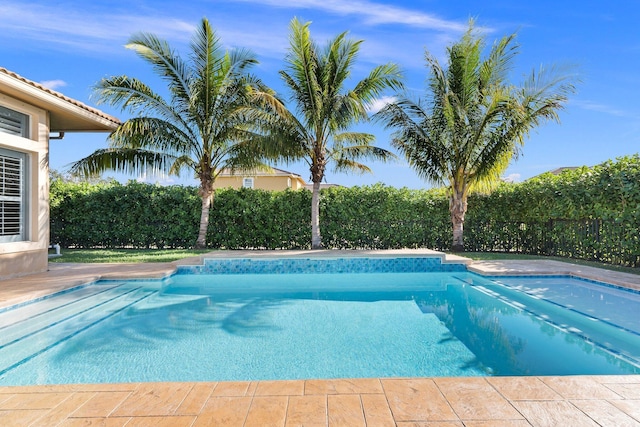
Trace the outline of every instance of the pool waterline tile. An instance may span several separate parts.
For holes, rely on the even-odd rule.
[[[441,257],[430,257],[375,258],[342,258],[320,259],[310,258],[302,259],[298,258],[280,259],[215,259],[205,258],[202,265],[179,266],[175,274],[227,274],[231,275],[238,274],[311,274],[368,273],[413,272],[466,272],[466,265],[462,263],[443,263]]]

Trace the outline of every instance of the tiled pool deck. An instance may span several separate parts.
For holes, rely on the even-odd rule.
[[[0,426],[296,426],[540,426],[640,426],[640,375],[630,376],[507,377],[468,378],[405,378],[194,383],[142,383],[0,387]],[[202,260],[195,258],[174,263],[152,264],[52,264],[47,273],[0,281],[0,308],[9,306],[99,278],[159,277],[172,273],[177,265],[199,264]],[[469,265],[469,270],[492,275],[531,274],[571,274],[596,280],[606,280],[618,285],[640,290],[640,276],[619,273],[553,261],[482,261]],[[430,251],[329,251],[313,252],[313,257],[376,256],[410,256],[434,254]],[[266,252],[220,251],[206,257],[309,257],[311,253],[302,251]]]

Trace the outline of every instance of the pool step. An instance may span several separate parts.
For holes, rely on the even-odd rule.
[[[9,327],[28,320],[45,317],[65,307],[79,306],[86,301],[115,288],[122,286],[122,282],[107,282],[110,284],[101,285],[93,284],[62,292],[46,297],[42,299],[5,310],[0,312],[0,338],[4,334],[4,330]]]
[[[59,305],[56,307],[40,307],[48,309],[40,313],[31,317],[24,318],[0,329],[0,348],[11,343],[44,329],[54,326],[88,311],[96,309],[129,293],[139,289],[139,287],[113,287],[94,294],[89,297],[85,297],[73,302]],[[19,313],[18,314],[23,315],[26,313]]]
[[[521,310],[525,311],[539,318],[568,332],[579,336],[603,349],[640,367],[640,341],[636,340],[630,342],[627,338],[629,333],[635,333],[618,326],[570,309],[559,304],[529,295],[518,290],[512,289],[507,286],[483,279],[473,279],[473,287],[482,292]]]
[[[41,353],[142,300],[158,291],[138,286],[128,287],[117,287],[84,299],[77,303],[83,307],[66,304],[56,310],[49,310],[46,316],[38,316],[33,321],[26,320],[5,329],[0,336],[0,375],[27,360]]]

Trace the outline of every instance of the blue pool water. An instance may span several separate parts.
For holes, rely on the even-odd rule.
[[[468,272],[459,264],[441,264],[438,258],[368,259],[322,260],[209,260],[202,266],[180,268],[180,272],[164,280],[101,281],[0,312],[0,385],[63,383],[240,380],[363,377],[609,374],[640,374],[640,294],[569,277],[488,279]]]

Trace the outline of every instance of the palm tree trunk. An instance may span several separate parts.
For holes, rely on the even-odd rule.
[[[212,206],[213,193],[212,191],[206,192],[201,189],[200,192],[202,202],[201,207],[201,212],[200,225],[197,239],[195,247],[197,249],[205,249],[207,246],[206,242],[206,238],[209,222],[209,215],[211,204]]]
[[[464,252],[464,242],[463,237],[464,223],[467,206],[466,196],[463,192],[457,191],[455,188],[450,198],[450,209],[453,233],[452,252]]]
[[[321,238],[319,220],[319,204],[320,186],[320,182],[313,182],[312,199],[311,215],[312,229],[312,249],[322,249],[322,245]]]

